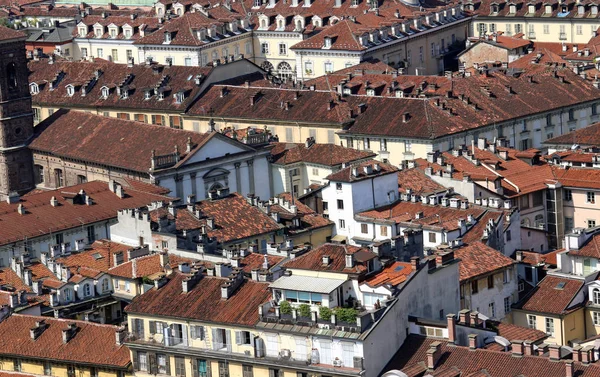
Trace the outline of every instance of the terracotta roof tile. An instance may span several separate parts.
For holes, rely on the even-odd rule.
[[[354,268],[346,268],[345,255],[348,253],[355,254],[360,252],[364,252],[374,256],[377,255],[366,249],[348,245],[329,244],[325,244],[299,257],[292,259],[284,264],[285,268],[292,269],[296,269],[320,271],[337,272],[352,274],[360,274],[367,271],[367,266],[356,261]],[[329,256],[331,262],[327,265],[323,264],[323,256]]]
[[[108,272],[110,275],[124,277],[124,278],[133,279],[146,277],[166,270],[160,265],[160,254],[152,254],[136,258],[109,269]],[[174,269],[181,263],[192,263],[192,260],[178,256],[173,254],[169,254],[169,266]]]
[[[400,262],[395,262],[388,266],[387,266],[381,271],[365,280],[364,283],[371,287],[378,287],[383,285],[387,285],[396,286],[406,281],[409,275],[413,272],[412,267],[410,263]]]
[[[337,166],[345,163],[348,164],[361,160],[376,157],[375,153],[367,151],[361,151],[354,149],[332,144],[321,144],[315,143],[306,148],[305,143],[281,143],[270,143],[275,147],[270,151],[273,158],[273,163],[283,165],[291,164],[301,162],[330,166]]]
[[[127,197],[119,198],[110,190],[106,182],[93,181],[87,183],[44,192],[40,193],[22,196],[19,203],[10,204],[4,202],[0,203],[0,222],[3,230],[0,234],[0,245],[29,238],[33,238],[47,234],[109,219],[116,218],[118,210],[143,206],[155,201],[163,201],[172,200],[171,198],[129,189],[123,189]],[[63,192],[76,193],[83,189],[86,194],[93,199],[94,204],[90,206],[83,204],[71,204],[63,198]],[[18,213],[17,208],[19,204],[23,205],[26,211],[24,215]],[[50,204],[50,199],[54,196],[58,201],[59,205],[55,207]]]
[[[412,169],[404,169],[398,172],[398,176],[399,192],[405,193],[407,189],[412,191],[410,192],[421,195],[438,192],[447,190],[444,186],[439,184],[432,179],[419,169],[414,168]]]
[[[454,250],[455,257],[461,260],[459,266],[459,273],[461,282],[483,275],[496,272],[504,268],[515,264],[515,261],[496,250],[478,241],[473,243],[463,246]]]
[[[577,294],[584,285],[584,281],[562,277],[547,275],[533,290],[531,294],[524,299],[519,305],[520,308],[527,311],[556,314],[562,314],[571,309],[571,303]]]
[[[174,154],[176,146],[180,154],[180,161],[185,159],[188,137],[194,145],[193,150],[208,140],[209,135],[138,122],[100,116],[77,111],[68,111],[60,110],[36,126],[36,135],[29,147],[33,150],[51,154],[55,156],[96,163],[106,166],[115,167],[132,171],[147,173],[151,166],[151,161],[153,150],[157,156],[163,155]],[[114,141],[119,143],[117,148]],[[113,148],[106,147],[111,144]]]
[[[240,267],[245,274],[250,274],[253,269],[262,269],[265,257],[265,255],[270,268],[282,262],[286,258],[279,256],[270,255],[255,253],[251,253],[242,259],[240,263]]]
[[[399,169],[392,165],[373,160],[368,160],[356,165],[350,166],[331,174],[327,178],[328,180],[336,182],[354,182],[390,174],[396,173]],[[366,173],[365,169],[370,169],[370,173]],[[356,169],[357,175],[353,174],[354,169]]]
[[[0,355],[7,355],[35,359],[49,359],[71,363],[82,363],[113,368],[126,368],[130,363],[129,349],[123,345],[117,345],[115,339],[116,326],[104,325],[83,321],[79,321],[13,314],[0,323],[0,337],[3,341],[3,345],[0,349]],[[79,330],[67,344],[63,343],[62,329],[66,329],[69,323],[75,323]],[[36,321],[45,320],[47,327],[35,341],[30,338],[30,329],[36,326]]]
[[[257,282],[250,280],[245,280],[239,288],[226,300],[221,299],[221,286],[226,280],[221,278],[204,276],[191,291],[182,294],[182,281],[185,275],[175,272],[169,277],[169,282],[158,290],[154,288],[133,299],[132,303],[125,308],[126,312],[132,314],[143,314],[192,319],[194,320],[233,324],[241,326],[253,326],[259,321],[257,307],[270,299],[270,294],[267,283]],[[169,301],[169,305],[164,304]]]
[[[569,147],[575,144],[582,146],[596,146],[600,145],[600,123],[595,123],[588,126],[544,141],[543,145],[563,145]]]
[[[499,322],[494,324],[498,331],[498,335],[503,337],[512,342],[515,340],[530,341],[535,343],[547,338],[548,336],[545,332],[538,330],[506,323]]]
[[[479,217],[477,224],[467,231],[462,237],[463,242],[468,244],[483,240],[484,230],[485,230],[490,219],[497,223],[503,214],[503,212],[497,211],[487,211],[480,219]]]
[[[16,30],[2,26],[0,26],[0,41],[6,41],[19,38],[26,38],[26,34],[24,32]]]

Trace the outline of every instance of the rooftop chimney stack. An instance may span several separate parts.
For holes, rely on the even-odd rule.
[[[469,334],[468,338],[469,348],[471,350],[476,350],[477,348],[477,338],[478,338],[477,334]]]

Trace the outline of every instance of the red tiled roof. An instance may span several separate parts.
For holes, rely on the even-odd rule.
[[[56,259],[56,262],[70,268],[73,273],[78,272],[81,266],[99,272],[108,272],[109,268],[114,267],[114,254],[122,254],[124,262],[128,260],[128,250],[133,249],[133,247],[108,240],[98,240],[91,245],[91,249],[79,252],[66,257],[61,257]]]
[[[117,210],[128,208],[135,208],[146,205],[154,201],[165,201],[173,199],[167,197],[134,190],[130,188],[124,190],[126,196],[122,198],[117,197],[109,188],[107,182],[92,181],[87,183],[39,193],[23,196],[18,203],[10,204],[4,202],[0,203],[0,223],[3,230],[0,234],[0,245],[46,235],[50,233],[73,228],[117,217]],[[63,193],[76,193],[83,189],[87,196],[91,197],[94,203],[90,206],[83,204],[71,204],[63,198]],[[18,204],[22,204],[26,212],[23,216],[17,212]],[[58,201],[59,205],[55,207],[50,204],[50,199],[54,196]]]
[[[414,168],[412,169],[405,169],[398,172],[398,176],[399,192],[405,193],[408,188],[415,194],[420,195],[443,191],[447,190],[444,186],[439,184],[432,179],[419,169]]]
[[[224,198],[215,200],[204,200],[196,203],[195,208],[201,211],[203,215],[214,218],[215,227],[211,228],[207,226],[207,233],[209,237],[216,237],[218,241],[222,243],[233,242],[268,233],[278,231],[280,227],[275,220],[260,209],[248,203],[248,201],[238,193],[234,193]],[[202,223],[206,224],[205,218]]]
[[[413,272],[412,268],[411,263],[399,262],[395,262],[388,266],[387,266],[381,271],[365,280],[364,283],[371,287],[378,287],[383,285],[387,285],[396,286],[406,281],[409,275]]]
[[[566,250],[564,249],[560,249],[545,254],[537,253],[539,252],[522,251],[523,258],[521,262],[530,265],[534,266],[542,264],[542,265],[546,264],[550,266],[557,266],[557,254]]]
[[[477,241],[454,250],[454,254],[456,258],[460,259],[459,270],[460,279],[461,283],[468,280],[485,274],[497,272],[500,270],[513,265],[515,261],[496,250],[486,245],[481,242]]]
[[[484,209],[473,207],[466,209],[426,205],[419,202],[398,201],[390,206],[386,206],[363,212],[355,215],[359,217],[371,220],[391,220],[397,223],[411,223],[423,226],[442,228],[449,230],[453,230],[458,229],[458,220],[462,218],[466,221],[469,214],[476,218],[482,215],[485,211]],[[415,215],[420,212],[424,213],[422,218],[417,219]]]
[[[166,127],[90,114],[85,112],[60,110],[36,126],[36,137],[29,146],[34,152],[39,151],[51,154],[58,157],[74,159],[133,171],[147,173],[151,166],[151,161],[153,150],[157,156],[175,153],[176,146],[181,156],[179,164],[189,155],[206,142],[211,136],[207,134],[203,134]],[[189,137],[194,145],[191,153],[186,154],[186,149]]]
[[[571,309],[570,304],[580,290],[584,285],[584,281],[562,277],[547,275],[524,301],[519,304],[520,308],[527,311],[556,314],[562,314]]]
[[[595,189],[600,188],[600,170],[596,169],[583,169],[575,167],[567,169],[555,166],[553,166],[552,171],[554,174],[554,179],[562,184],[563,187],[590,188]]]
[[[336,182],[354,182],[390,174],[396,173],[399,169],[392,165],[373,160],[368,160],[356,165],[350,166],[331,174],[327,178],[328,180]],[[365,168],[371,167],[372,172],[369,174],[365,172]],[[352,174],[355,168],[357,171],[357,175]],[[376,165],[379,169],[373,169]]]
[[[362,45],[359,41],[357,36],[364,27],[358,23],[347,20],[343,20],[327,28],[321,32],[292,46],[291,49],[295,50],[306,49],[322,49],[324,46],[324,40],[326,36],[332,38],[330,50],[362,51],[367,49],[367,47]]]
[[[258,306],[270,300],[269,284],[250,280],[245,280],[239,288],[226,300],[221,299],[221,285],[227,280],[219,278],[204,276],[191,291],[182,294],[182,282],[184,275],[175,271],[169,278],[170,280],[167,284],[159,289],[154,288],[133,299],[132,303],[125,308],[126,312],[132,314],[138,314],[157,315],[165,317],[174,317],[219,323],[225,323],[243,326],[252,326],[258,322]],[[166,301],[170,305],[165,305]]]
[[[264,260],[266,255],[266,257],[270,268],[282,262],[286,258],[279,256],[270,255],[255,253],[251,253],[242,259],[240,263],[240,267],[245,274],[250,274],[253,269],[262,269]]]
[[[578,249],[570,249],[568,252],[569,255],[585,257],[590,257],[600,259],[600,234],[594,234],[591,238],[586,241],[585,244]]]
[[[297,214],[295,215],[287,210],[287,209],[278,204],[274,204],[270,206],[271,213],[279,213],[281,218],[282,219],[289,218],[293,218],[300,215],[300,228],[288,227],[287,231],[291,234],[299,233],[311,229],[315,229],[333,225],[333,222],[312,210],[312,209],[301,202],[295,199],[294,204],[297,209]],[[290,193],[287,192],[277,195],[279,198],[291,203],[292,197]]]
[[[275,147],[270,151],[273,158],[273,163],[283,165],[301,162],[330,166],[336,166],[345,163],[349,164],[356,161],[376,157],[375,153],[367,151],[361,151],[354,149],[332,144],[321,144],[315,143],[306,149],[305,143],[271,143]]]
[[[80,363],[111,368],[126,368],[130,363],[130,355],[127,346],[116,344],[115,331],[117,327],[109,325],[105,325],[84,321],[79,321],[24,315],[13,314],[0,323],[0,337],[3,341],[0,350],[0,355],[34,359],[48,359],[60,361],[67,363]],[[67,344],[63,343],[62,330],[67,328],[69,323],[75,323],[78,328],[77,332]],[[30,338],[30,329],[36,326],[36,321],[45,320],[47,327],[35,341]]]
[[[113,267],[108,270],[109,275],[118,276],[130,279],[140,278],[149,276],[159,272],[164,272],[164,268],[160,263],[160,254],[153,254],[145,256],[139,257]],[[181,263],[190,263],[193,261],[173,254],[169,254],[169,265],[171,268],[175,268]]]
[[[490,219],[491,219],[496,223],[504,213],[500,212],[492,211],[488,211],[478,220],[477,224],[467,231],[462,237],[463,242],[468,244],[476,242],[482,240],[484,232]]]
[[[575,144],[582,146],[596,146],[600,145],[600,123],[595,123],[588,126],[547,140],[542,143],[545,145],[561,145],[569,147]]]
[[[548,336],[545,332],[538,330],[506,323],[500,322],[494,324],[498,331],[498,335],[503,337],[512,342],[514,340],[530,341],[535,343],[540,341],[548,337]]]
[[[471,350],[467,347],[450,345],[447,341],[434,338],[428,338],[416,335],[409,335],[400,349],[384,369],[386,371],[394,369],[402,370],[410,377],[424,376],[422,366],[427,364],[427,352],[433,342],[441,342],[441,355],[433,375],[443,374],[449,370],[459,368],[461,376],[512,377],[518,376],[533,377],[565,376],[565,363],[552,361],[546,356],[529,356],[515,357],[509,352],[502,352],[484,349]],[[600,366],[593,363],[586,366],[578,362],[574,362],[574,375],[580,377],[600,377]]]
[[[19,38],[26,38],[26,34],[22,31],[16,30],[2,26],[0,26],[0,42],[2,41],[6,41]]]
[[[292,269],[312,270],[317,271],[338,272],[352,274],[359,274],[367,271],[367,267],[356,260],[354,268],[346,268],[345,257],[346,253],[355,254],[361,252],[367,257],[376,255],[367,249],[354,246],[334,244],[324,244],[299,257],[292,259],[284,264],[285,268]],[[328,265],[323,265],[323,256],[329,256],[331,261]]]

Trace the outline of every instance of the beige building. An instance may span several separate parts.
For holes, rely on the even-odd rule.
[[[592,3],[586,4],[576,1],[564,1],[553,3],[541,1],[511,1],[502,3],[491,0],[486,0],[476,3],[469,1],[464,4],[465,10],[472,11],[477,16],[472,25],[471,35],[476,37],[486,33],[503,32],[507,35],[524,34],[527,39],[537,42],[576,43],[584,44],[595,35],[598,28],[598,5]]]

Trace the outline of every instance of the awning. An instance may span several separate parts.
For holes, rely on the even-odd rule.
[[[270,285],[270,288],[287,290],[328,294],[334,291],[346,281],[342,280],[303,276],[297,276],[293,275],[291,276],[282,276]]]
[[[337,243],[347,242],[347,236],[342,235],[338,234],[338,235],[333,236],[331,240],[332,242]]]

